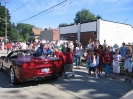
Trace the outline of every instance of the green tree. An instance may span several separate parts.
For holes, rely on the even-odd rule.
[[[1,17],[0,22],[0,36],[5,36],[5,20],[4,22],[5,18],[5,7],[4,6],[0,6],[0,19]],[[9,13],[9,11],[10,10],[6,9],[7,11],[7,15],[6,13],[7,19],[7,24],[8,22],[7,27],[7,36],[11,37],[9,36],[11,36],[13,31],[12,32],[12,27],[10,19],[11,17]]]
[[[102,19],[101,15],[97,15],[96,18],[98,19]]]
[[[81,23],[83,23],[96,20],[96,18],[97,20],[99,16],[102,17],[99,15],[95,16],[93,13],[86,9],[82,9],[82,10],[77,12],[75,17],[74,21],[76,24]],[[98,17],[97,18],[97,16],[98,16]]]
[[[34,28],[36,27],[33,25],[22,23],[18,23],[16,27],[17,31],[18,29],[19,35],[19,40],[20,38],[22,42],[24,40],[28,41],[29,39],[29,35],[33,27]]]
[[[17,29],[15,24],[13,22],[11,25],[11,35],[9,36],[8,37],[9,40],[12,41],[19,41],[19,31]]]
[[[76,23],[72,22],[74,23],[70,23],[70,25],[74,25]]]
[[[58,27],[64,27],[69,25],[66,23],[61,23],[61,25],[60,23]]]

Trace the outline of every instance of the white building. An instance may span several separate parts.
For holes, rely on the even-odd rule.
[[[76,25],[64,27],[62,27],[59,29],[60,35],[60,39],[72,40],[73,41],[77,39],[84,45],[86,45],[88,43],[89,39],[93,39],[92,40],[96,39],[100,40],[101,44],[103,44],[103,41],[106,40],[108,45],[113,46],[115,44],[119,45],[120,47],[122,43],[123,42],[128,43],[132,43],[133,41],[132,36],[133,38],[133,27],[131,25],[127,24],[121,23],[110,21],[99,19],[96,21],[90,22]]]

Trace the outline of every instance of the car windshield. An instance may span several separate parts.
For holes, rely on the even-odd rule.
[[[28,50],[24,51],[22,51],[18,52],[18,57],[25,56],[30,56],[31,54],[32,53]]]
[[[27,50],[29,51],[24,51],[22,52],[26,55],[24,56],[31,55],[31,51]]]

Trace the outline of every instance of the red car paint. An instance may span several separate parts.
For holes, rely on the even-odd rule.
[[[10,74],[10,68],[13,67],[15,73],[15,77],[16,77],[18,82],[22,82],[27,81],[31,79],[37,79],[41,77],[54,77],[61,76],[63,71],[64,63],[62,58],[61,58],[62,56],[58,58],[56,57],[40,56],[42,57],[35,57],[31,55],[27,55],[19,57],[18,56],[19,53],[21,52],[26,53],[30,51],[27,50],[17,50],[19,51],[15,51],[10,53],[6,56],[2,56],[0,57],[0,61],[2,64],[2,70],[3,70],[9,74]],[[28,63],[28,68],[27,66]],[[61,55],[63,55],[62,53]]]

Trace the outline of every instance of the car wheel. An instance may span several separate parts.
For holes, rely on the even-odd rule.
[[[2,71],[2,66],[3,66],[2,62],[0,62],[0,71]]]
[[[17,84],[18,82],[16,78],[15,73],[13,67],[11,67],[10,70],[10,78],[13,85]]]
[[[53,76],[52,79],[56,79],[60,76]]]

